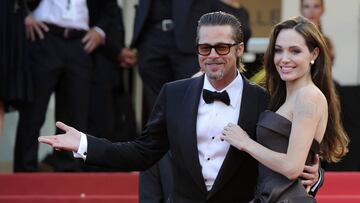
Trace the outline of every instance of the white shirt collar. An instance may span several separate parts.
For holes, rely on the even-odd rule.
[[[204,82],[203,89],[208,89],[206,90],[221,92],[225,90],[228,92],[230,100],[230,104],[232,107],[236,107],[236,105],[240,104],[240,103],[239,99],[241,98],[243,87],[243,80],[239,72],[237,72],[237,75],[235,79],[228,85],[224,88],[219,91],[214,88],[209,81],[206,74],[205,74],[204,78]],[[201,101],[203,105],[205,102],[201,96]]]

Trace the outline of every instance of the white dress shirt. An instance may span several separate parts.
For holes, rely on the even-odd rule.
[[[58,26],[66,28],[70,28],[84,30],[89,30],[89,13],[87,5],[86,0],[42,0],[37,8],[33,11],[33,17],[38,21],[54,24]]]
[[[227,91],[230,99],[230,105],[228,106],[219,100],[209,104],[206,104],[202,97],[199,103],[196,128],[197,136],[197,143],[199,155],[199,160],[202,167],[202,172],[205,182],[208,191],[211,190],[220,169],[230,146],[230,144],[220,139],[221,133],[225,126],[230,122],[237,124],[239,117],[243,86],[243,81],[239,73],[235,79],[227,87],[217,92]],[[205,76],[203,89],[213,91],[217,91],[210,83]]]

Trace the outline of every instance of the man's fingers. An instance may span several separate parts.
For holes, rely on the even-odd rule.
[[[47,32],[49,31],[49,29],[47,25],[41,22],[37,22],[39,23],[35,23],[34,26],[33,26],[39,38],[40,39],[44,39],[45,35],[44,37],[44,31]]]
[[[53,143],[52,147],[56,150],[60,150],[63,149],[64,146],[62,146],[62,143],[58,142],[54,142],[56,143]]]
[[[93,41],[90,33],[88,32],[82,40],[83,43],[85,43],[84,48],[84,49],[86,52],[87,53],[91,53],[92,49],[92,47]]]
[[[39,37],[39,39],[44,39],[44,35],[43,32],[39,26],[36,26],[34,27],[36,32]]]
[[[134,65],[136,63],[136,59],[133,57],[128,57],[123,60],[130,65]]]
[[[92,43],[90,39],[89,41],[87,41],[84,47],[84,50],[87,52],[85,53],[89,53],[88,54],[92,52],[93,48],[92,50]]]
[[[307,180],[302,180],[301,182],[303,186],[307,188],[307,187],[311,187],[314,183],[313,181]]]
[[[316,178],[314,174],[312,173],[306,173],[304,172],[300,174],[300,177],[306,180],[314,180]]]
[[[56,136],[52,135],[54,136],[40,136],[38,139],[39,142],[42,143],[50,145],[53,145],[56,139]]]
[[[313,166],[311,166],[305,165],[303,172],[312,173],[313,173],[317,172],[317,168]]]
[[[41,22],[39,22],[39,25],[42,29],[43,30],[46,32],[50,31],[49,30],[48,26],[45,24]]]
[[[59,121],[56,122],[56,127],[57,127],[62,130],[66,132],[70,131],[72,128],[72,127],[65,124]]]
[[[310,187],[315,183],[316,179],[315,175],[312,173],[304,173],[304,172],[300,174],[300,176],[303,180],[301,181],[302,183],[305,187],[310,186]]]
[[[311,186],[313,182],[309,180],[302,180],[301,182],[303,186],[308,187],[306,186]]]
[[[82,39],[82,43],[86,43],[90,38],[90,36],[89,31]]]
[[[82,40],[83,43],[85,43],[84,49],[88,54],[92,52],[102,43],[103,39],[100,34],[95,31],[91,29],[91,31],[90,29]]]

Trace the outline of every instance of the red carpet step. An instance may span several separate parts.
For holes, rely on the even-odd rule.
[[[15,174],[0,174],[0,203],[18,203],[22,202],[27,203],[43,203],[47,202],[56,203],[76,203],[80,202],[93,203],[138,203],[138,173],[17,173]]]
[[[17,173],[15,174],[0,174],[0,203],[95,203],[138,203],[138,173]],[[325,183],[318,193],[316,198],[319,203],[360,203],[360,172],[325,172]]]
[[[319,203],[360,203],[360,172],[325,172],[325,183],[320,189],[318,193],[316,198]]]

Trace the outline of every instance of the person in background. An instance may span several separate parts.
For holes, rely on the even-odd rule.
[[[132,102],[125,87],[124,72],[133,67],[136,62],[136,56],[133,50],[125,46],[125,33],[123,21],[123,13],[120,7],[112,15],[112,20],[107,31],[107,44],[100,47],[92,53],[93,65],[91,80],[88,114],[88,122],[86,131],[95,136],[104,137],[112,142],[133,140],[137,136],[135,118]],[[84,171],[113,171],[110,169],[83,165]]]
[[[27,14],[27,8],[24,0],[3,0],[0,4],[0,30],[1,28],[0,37],[0,93],[0,137],[3,131],[4,115],[6,111],[10,110],[10,108],[17,108],[22,104],[26,103],[32,100],[33,94],[31,75],[28,63],[25,33],[24,19]]]
[[[71,0],[67,1],[47,0],[31,1],[29,7],[34,10],[30,11],[25,19],[26,31],[29,42],[30,67],[34,84],[34,101],[19,108],[19,119],[15,145],[14,172],[29,172],[38,171],[38,162],[37,158],[38,148],[37,140],[41,126],[43,125],[48,104],[51,94],[55,92],[55,113],[56,119],[65,120],[80,129],[86,130],[87,122],[91,81],[93,69],[93,53],[100,47],[114,45],[108,39],[112,39],[110,30],[112,23],[119,11],[116,0]],[[72,157],[72,153],[54,151],[55,160],[54,171],[82,171],[82,163]]]
[[[82,158],[86,163],[118,168],[123,171],[144,170],[150,167],[170,150],[171,154],[171,167],[173,175],[173,189],[167,201],[182,202],[247,202],[253,198],[257,175],[257,162],[250,156],[231,146],[220,138],[223,127],[230,122],[235,122],[244,127],[249,134],[254,138],[256,130],[255,126],[261,112],[266,109],[268,96],[262,88],[249,82],[238,69],[240,64],[239,59],[244,52],[243,37],[240,22],[232,15],[222,12],[206,13],[200,18],[197,30],[197,48],[199,64],[206,73],[199,77],[175,81],[164,85],[141,136],[134,141],[114,143],[85,134],[61,122],[56,123],[57,127],[65,132],[62,134],[39,137],[39,142],[47,144],[58,150],[74,151],[76,157]],[[307,167],[302,175],[308,180],[307,185],[313,185],[317,179],[317,167]]]
[[[137,136],[135,134],[136,126],[132,123],[136,121],[129,118],[135,115],[131,115],[132,109],[131,101],[124,101],[126,98],[125,82],[123,73],[134,66],[136,62],[136,55],[134,51],[127,47],[125,47],[124,38],[125,40],[125,33],[123,21],[123,13],[121,8],[119,7],[117,14],[113,16],[112,25],[109,26],[107,38],[108,42],[112,46],[101,46],[93,53],[94,69],[92,75],[88,117],[88,126],[87,131],[92,134],[102,136],[106,135],[106,138],[112,141],[121,141],[130,140]]]
[[[321,18],[324,13],[325,10],[324,5],[324,1],[322,0],[301,0],[301,6],[300,4],[301,11],[301,15],[307,18],[316,25],[321,32],[322,32],[321,22]],[[325,36],[329,52],[329,55],[333,64],[335,57],[335,51],[332,43],[329,37]]]
[[[247,153],[259,161],[259,176],[255,198],[252,202],[316,202],[315,198],[308,194],[310,187],[304,188],[299,177],[305,165],[313,162],[315,154],[320,154],[321,158],[329,162],[338,162],[348,151],[347,147],[349,140],[340,120],[340,105],[332,79],[331,70],[331,63],[325,40],[316,26],[305,18],[299,16],[276,24],[271,34],[269,45],[264,57],[266,74],[266,86],[270,96],[270,110],[262,113],[257,124],[257,141],[253,140],[241,127],[233,123],[229,123],[222,132],[221,139],[225,140],[230,144],[240,150]]]

